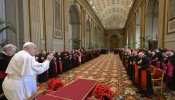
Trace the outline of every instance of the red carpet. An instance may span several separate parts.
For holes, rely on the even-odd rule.
[[[64,87],[59,90],[55,91],[56,92],[47,91],[46,95],[41,95],[36,99],[39,100],[83,100],[88,99],[88,96],[92,94],[89,94],[92,92],[98,81],[94,80],[84,79],[79,79],[75,81]]]
[[[51,95],[62,97],[76,100],[84,100],[93,89],[97,83],[99,81],[94,80],[80,79],[79,79],[74,82],[64,87],[56,92],[55,92],[52,94]]]

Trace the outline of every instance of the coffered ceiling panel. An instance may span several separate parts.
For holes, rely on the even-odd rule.
[[[102,23],[104,25],[105,29],[109,30],[112,29],[119,29],[124,28],[124,26],[126,22],[129,12],[134,1],[135,0],[87,0],[87,1],[91,7]]]

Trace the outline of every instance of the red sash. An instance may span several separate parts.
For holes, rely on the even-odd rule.
[[[54,60],[51,62],[55,64],[54,65],[56,73],[57,73],[57,67],[58,69],[56,62],[56,60]]]
[[[141,89],[146,91],[147,83],[147,76],[146,78],[147,74],[147,70],[141,70]]]
[[[60,60],[60,73],[62,73],[62,62]]]
[[[134,70],[135,68],[134,73],[135,71],[134,78],[134,83],[136,83],[137,85],[138,81],[138,65],[136,65],[136,62],[133,62],[134,66]]]
[[[4,78],[8,75],[4,72],[6,71],[0,71],[0,79]]]

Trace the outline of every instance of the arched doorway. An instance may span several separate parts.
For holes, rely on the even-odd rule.
[[[159,1],[157,0],[149,0],[148,3],[147,7],[146,22],[146,36],[150,36],[153,37],[153,40],[157,40],[158,36],[158,19],[159,5]]]
[[[80,19],[78,10],[76,6],[75,5],[71,5],[69,9],[69,49],[70,49],[74,48],[71,46],[73,46],[72,43],[72,39],[78,39],[76,38],[80,39]]]
[[[90,30],[91,32],[90,27],[90,21],[88,19],[86,22],[86,47],[84,48],[88,48],[89,47],[91,43],[90,42]]]
[[[110,42],[112,50],[113,49],[118,47],[118,37],[116,35],[112,35],[114,36],[111,36]]]

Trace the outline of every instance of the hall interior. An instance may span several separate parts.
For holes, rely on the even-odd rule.
[[[78,48],[98,49],[109,48],[113,49],[116,48],[147,48],[151,50],[155,50],[157,48],[166,48],[169,50],[175,50],[175,29],[175,0],[0,0],[0,27],[10,26],[11,28],[0,31],[0,49],[4,45],[9,43],[17,46],[18,50],[23,50],[23,43],[31,41],[37,45],[38,54],[42,50],[50,51],[54,50],[57,52],[62,52],[62,51],[75,49],[77,45],[75,41],[79,41],[78,44]],[[96,75],[96,73],[102,74],[99,82],[103,81],[107,83],[106,84],[111,86],[115,94],[115,98],[140,98],[140,94],[135,94],[135,88],[127,77],[126,72],[123,65],[122,65],[118,55],[114,55],[110,53],[106,55],[102,55],[87,63],[80,66],[76,69],[71,70],[65,73],[60,75],[59,78],[63,79],[66,85],[67,84],[77,78],[75,77],[92,78],[96,79],[96,76],[87,76],[85,69],[90,69],[95,70],[94,66],[95,67],[100,67],[100,71],[95,73],[87,72]],[[170,91],[169,92],[166,88],[162,91],[166,92],[161,96],[156,93],[152,98],[160,99],[164,99],[173,97]],[[42,89],[45,88],[46,83],[40,84],[37,87]],[[119,72],[112,76],[106,71]],[[76,73],[76,70],[81,71],[83,73]],[[122,76],[122,79],[117,77]],[[111,77],[106,77],[109,75]],[[133,93],[135,95],[130,95]]]

